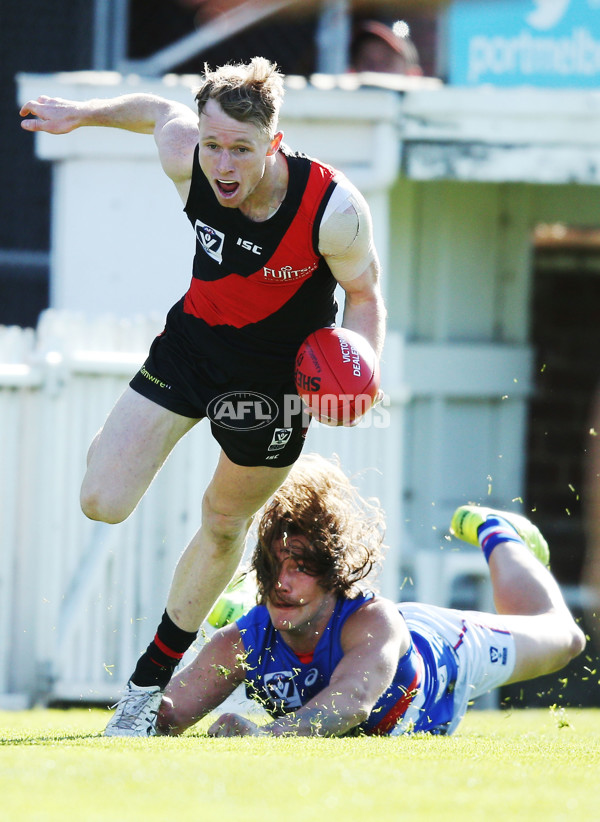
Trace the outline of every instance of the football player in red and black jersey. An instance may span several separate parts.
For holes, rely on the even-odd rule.
[[[145,364],[134,377],[91,445],[81,493],[82,510],[89,518],[117,524],[131,514],[177,441],[205,416],[221,449],[215,473],[202,498],[202,524],[177,564],[164,615],[154,638],[140,659],[105,734],[110,735],[154,735],[160,697],[180,659],[195,638],[201,622],[236,570],[252,516],[283,482],[302,449],[307,423],[293,383],[294,354],[310,332],[335,322],[337,307],[333,291],[338,283],[346,293],[342,325],[364,335],[379,356],[383,345],[385,318],[369,209],[363,197],[342,173],[285,147],[277,119],[283,96],[283,77],[272,63],[259,57],[244,65],[228,65],[206,73],[196,97],[197,109],[150,94],[137,93],[110,99],[76,102],[42,96],[21,107],[24,130],[63,134],[84,126],[113,127],[154,136],[163,170],[175,184],[197,239],[190,288],[169,312],[163,333],[154,341]]]

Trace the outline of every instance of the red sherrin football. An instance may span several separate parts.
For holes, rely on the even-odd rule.
[[[380,379],[378,359],[369,342],[358,333],[342,327],[328,327],[319,329],[308,336],[299,349],[295,364],[295,380],[298,393],[316,419],[327,424],[339,425],[351,423],[364,414],[371,407],[378,392]]]

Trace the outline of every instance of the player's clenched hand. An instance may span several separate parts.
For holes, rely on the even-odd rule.
[[[257,725],[251,721],[235,713],[225,713],[218,718],[208,730],[208,735],[216,737],[245,736],[255,736],[260,735],[260,731]]]
[[[20,115],[26,119],[20,121],[23,129],[29,131],[42,131],[54,134],[65,134],[70,132],[80,124],[81,119],[80,104],[58,98],[52,98],[45,96],[41,96],[36,99],[25,103],[20,110]]]
[[[377,405],[381,403],[385,397],[385,395],[382,389],[378,389],[377,393],[369,410],[373,408]],[[351,421],[342,421],[341,423],[337,423],[337,425],[341,424],[345,427],[355,427],[360,423],[362,419],[362,415]]]

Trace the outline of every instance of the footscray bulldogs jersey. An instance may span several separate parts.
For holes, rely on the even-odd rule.
[[[333,614],[313,654],[301,658],[296,655],[273,627],[266,606],[256,606],[237,621],[245,651],[246,683],[247,695],[261,704],[271,716],[278,717],[297,710],[327,686],[336,667],[342,658],[341,635],[345,620],[374,596],[369,592],[352,600],[341,598],[337,602]],[[407,622],[411,636],[411,645],[400,660],[392,683],[376,704],[367,720],[351,732],[371,734],[394,734],[412,731],[445,732],[453,716],[453,687],[457,674],[457,664],[455,652],[450,645],[422,626],[413,626],[409,617]]]
[[[334,293],[336,282],[318,248],[319,223],[335,186],[335,169],[282,147],[289,169],[288,191],[278,211],[265,222],[252,222],[238,210],[220,205],[199,165],[197,148],[195,153],[191,187],[185,211],[196,233],[196,247],[191,284],[186,295],[170,313],[169,321],[179,325],[188,342],[200,352],[218,351],[219,361],[234,370],[246,366],[258,356],[276,371],[288,370],[299,346],[308,334],[320,327],[334,324],[337,308]]]

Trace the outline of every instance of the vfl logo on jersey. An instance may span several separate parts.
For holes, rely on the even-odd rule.
[[[283,449],[287,444],[292,436],[293,430],[292,428],[275,428],[272,440],[268,447],[268,451],[278,451]]]
[[[493,646],[490,646],[490,659],[492,664],[499,663],[499,661],[502,665],[506,665],[507,659],[507,649],[505,648],[499,649]]]
[[[225,235],[198,219],[195,224],[196,237],[206,254],[220,264],[222,261],[222,253]]]
[[[263,281],[270,284],[285,284],[303,279],[311,275],[317,269],[317,262],[311,265],[300,269],[295,269],[290,265],[277,269],[267,267],[263,267]]]
[[[280,672],[270,673],[264,675],[264,684],[268,699],[276,705],[278,709],[289,710],[301,707],[301,702],[299,694],[295,684],[293,675],[291,671],[284,671]]]

